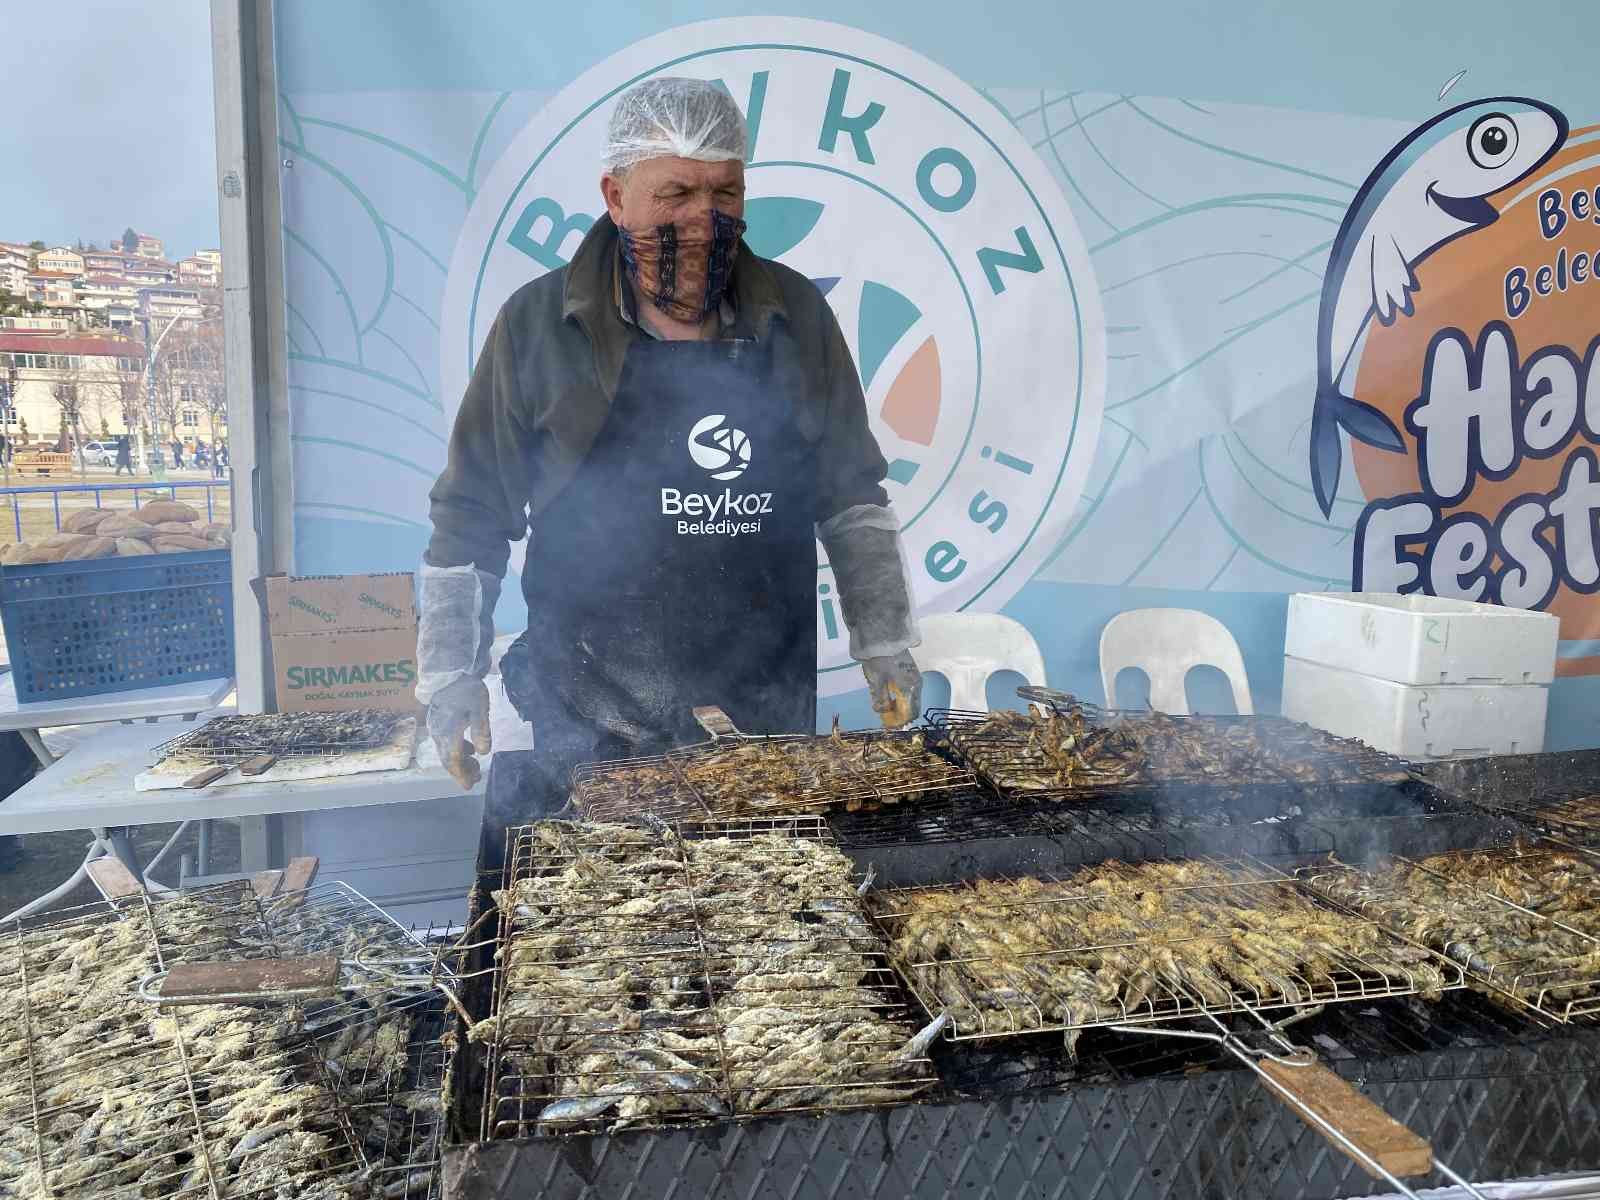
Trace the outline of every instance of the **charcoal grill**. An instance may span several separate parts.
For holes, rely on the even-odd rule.
[[[700,708],[694,713],[711,740],[656,755],[580,765],[572,776],[572,808],[580,818],[593,821],[620,821],[650,815],[667,820],[715,820],[895,805],[975,787],[972,772],[925,750],[921,731],[835,731],[829,736],[744,734],[717,708]]]
[[[992,1040],[938,1041],[930,1054],[940,1082],[913,1102],[886,1107],[556,1136],[525,1135],[445,1147],[444,1200],[480,1200],[530,1193],[555,1198],[706,1196],[884,1200],[943,1196],[997,1200],[1037,1194],[1077,1200],[1138,1196],[1142,1200],[1301,1200],[1388,1191],[1260,1087],[1234,1050],[1282,1052],[1259,1013],[1206,1015],[1174,1026],[1215,1039],[1150,1037],[1152,1023],[1088,1028],[1070,1059],[1059,1032]],[[1513,1014],[1460,987],[1434,1003],[1403,995],[1285,1011],[1294,1019],[1289,1036],[1433,1143],[1437,1155],[1473,1179],[1501,1179],[1600,1167],[1600,1029],[1556,1024],[1524,1009]],[[1302,815],[1203,825],[1184,821],[1176,808],[1142,803],[1025,806],[982,794],[946,796],[894,811],[827,814],[825,825],[862,868],[891,862],[890,883],[967,878],[1012,854],[1038,855],[1057,871],[1115,856],[1132,861],[1227,848],[1230,854],[1337,855],[1341,861],[1511,843],[1527,830],[1503,816],[1452,807],[1410,778],[1370,793],[1402,798],[1350,821],[1306,803]],[[452,1101],[471,1140],[478,1130],[486,1047],[473,1045],[458,1063]],[[464,981],[472,1013],[488,1012],[495,936],[485,936],[477,950],[481,972]],[[983,803],[1000,812],[1068,818],[1021,836],[1022,824],[992,825]],[[474,899],[474,911],[496,920],[487,890],[504,882],[498,873]]]
[[[1507,814],[1541,831],[1590,847],[1600,847],[1600,749],[1451,760],[1427,764],[1421,772],[1435,785],[1486,810]]]

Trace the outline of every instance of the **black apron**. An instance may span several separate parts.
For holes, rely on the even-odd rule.
[[[508,823],[547,815],[566,801],[571,769],[578,763],[653,753],[706,738],[690,713],[695,705],[717,704],[746,732],[811,732],[815,726],[816,684],[815,442],[795,426],[795,398],[781,382],[794,373],[773,370],[772,339],[711,342],[639,341],[628,352],[607,421],[575,476],[535,522],[522,584],[529,612],[525,660],[502,666],[508,691],[534,730],[538,783],[524,782],[522,811],[490,811],[490,820]]]

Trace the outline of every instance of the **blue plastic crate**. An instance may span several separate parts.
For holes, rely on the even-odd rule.
[[[191,680],[230,676],[234,668],[234,634],[230,550],[216,550],[21,566],[0,566],[0,612],[20,702],[44,701],[155,687]]]

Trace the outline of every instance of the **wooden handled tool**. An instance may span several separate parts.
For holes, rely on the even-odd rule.
[[[1429,1174],[1433,1168],[1433,1155],[1430,1143],[1397,1121],[1344,1080],[1320,1064],[1296,1066],[1265,1059],[1258,1064],[1270,1090],[1304,1105],[1393,1175],[1403,1177]],[[1360,1164],[1358,1158],[1336,1142],[1332,1143]]]
[[[699,706],[692,709],[693,717],[700,726],[714,738],[742,736],[741,732],[722,709],[716,706]]]
[[[193,790],[202,790],[230,773],[232,766],[225,764],[218,764],[206,768],[184,779],[182,783],[183,788]]]
[[[253,777],[261,775],[271,768],[277,761],[277,755],[263,753],[247,759],[238,765],[238,769],[242,775]]]
[[[186,962],[173,965],[163,979],[157,1000],[163,1004],[195,1004],[327,997],[338,993],[341,963],[335,957],[304,957],[223,962]]]

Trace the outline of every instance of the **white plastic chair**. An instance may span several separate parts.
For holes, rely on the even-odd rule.
[[[1020,622],[996,614],[956,613],[920,617],[921,644],[910,651],[920,671],[943,674],[950,683],[950,707],[957,710],[988,711],[986,687],[989,677],[999,671],[1014,671],[1022,675],[1028,684],[1047,687],[1043,657],[1033,637]]]
[[[1151,608],[1122,612],[1107,623],[1100,638],[1100,665],[1106,706],[1117,708],[1115,685],[1119,672],[1130,667],[1143,670],[1150,680],[1150,706],[1160,712],[1182,716],[1190,712],[1185,685],[1187,674],[1195,666],[1207,665],[1221,670],[1229,682],[1238,713],[1247,715],[1253,712],[1247,675],[1238,645],[1228,629],[1219,620],[1199,611],[1170,608]]]

